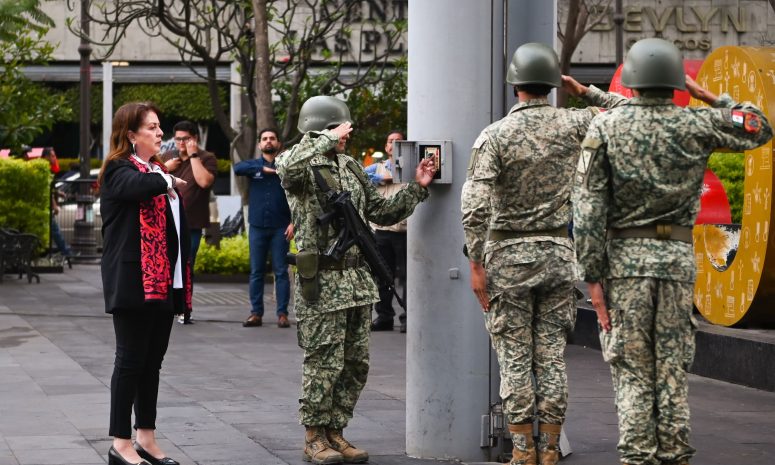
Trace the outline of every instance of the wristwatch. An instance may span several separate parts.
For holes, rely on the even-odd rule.
[[[192,158],[197,158],[198,156],[198,152],[193,152],[195,153],[190,154],[189,157]]]

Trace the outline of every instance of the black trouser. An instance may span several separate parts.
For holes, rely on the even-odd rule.
[[[131,438],[131,411],[134,404],[135,416],[135,428],[148,429],[155,429],[156,410],[161,364],[167,349],[173,321],[173,312],[165,310],[143,308],[130,310],[118,310],[113,313],[113,319],[116,338],[116,349],[114,369],[111,381],[111,402],[109,435],[127,440]]]
[[[378,249],[396,278],[398,278],[402,288],[402,299],[406,304],[406,261],[407,237],[405,232],[397,232],[378,230],[375,233]],[[393,298],[393,294],[389,287],[380,285],[379,290],[380,301],[374,306],[379,319],[382,320],[393,321],[395,314],[392,304]],[[406,312],[404,312],[398,317],[402,323],[406,321]]]

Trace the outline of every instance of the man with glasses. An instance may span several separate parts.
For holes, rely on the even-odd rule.
[[[203,229],[208,227],[210,218],[209,209],[210,191],[215,179],[217,168],[217,162],[215,156],[199,147],[198,140],[198,128],[195,123],[188,121],[181,121],[173,127],[176,150],[165,153],[162,157],[169,172],[175,176],[186,181],[186,185],[178,186],[182,199],[191,237],[191,269],[194,270],[194,264],[203,233]],[[192,324],[191,315],[188,313],[183,315],[179,321],[183,324]]]

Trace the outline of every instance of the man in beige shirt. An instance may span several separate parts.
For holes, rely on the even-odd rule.
[[[406,238],[407,222],[404,220],[396,224],[389,226],[380,226],[372,223],[380,253],[388,264],[395,277],[399,279],[402,290],[402,300],[406,303]],[[393,161],[393,141],[405,139],[401,131],[395,130],[388,133],[385,148],[385,158],[378,162],[365,168],[367,174],[382,196],[389,197],[402,188],[403,184],[394,183],[391,172]],[[378,317],[372,322],[371,331],[393,331],[394,321],[395,312],[392,305],[393,293],[389,287],[384,285],[379,287],[380,301],[374,307]],[[401,324],[400,329],[401,333],[406,333],[406,310],[399,317]]]

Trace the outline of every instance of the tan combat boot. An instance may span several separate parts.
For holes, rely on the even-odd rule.
[[[559,441],[562,425],[544,424],[539,424],[539,432],[538,455],[540,465],[556,465],[560,459]]]
[[[343,463],[344,457],[340,453],[333,449],[326,436],[324,427],[319,426],[313,427],[306,427],[305,440],[305,445],[303,453],[303,460],[318,465],[325,465]]]
[[[326,429],[326,434],[327,438],[330,443],[332,448],[340,453],[344,459],[344,463],[360,463],[367,462],[369,458],[368,453],[364,450],[357,448],[344,438],[342,434],[342,430],[330,429]]]
[[[514,447],[512,453],[512,458],[508,465],[536,465],[536,451],[533,436],[533,423],[527,424],[509,424],[508,428],[511,435]]]

